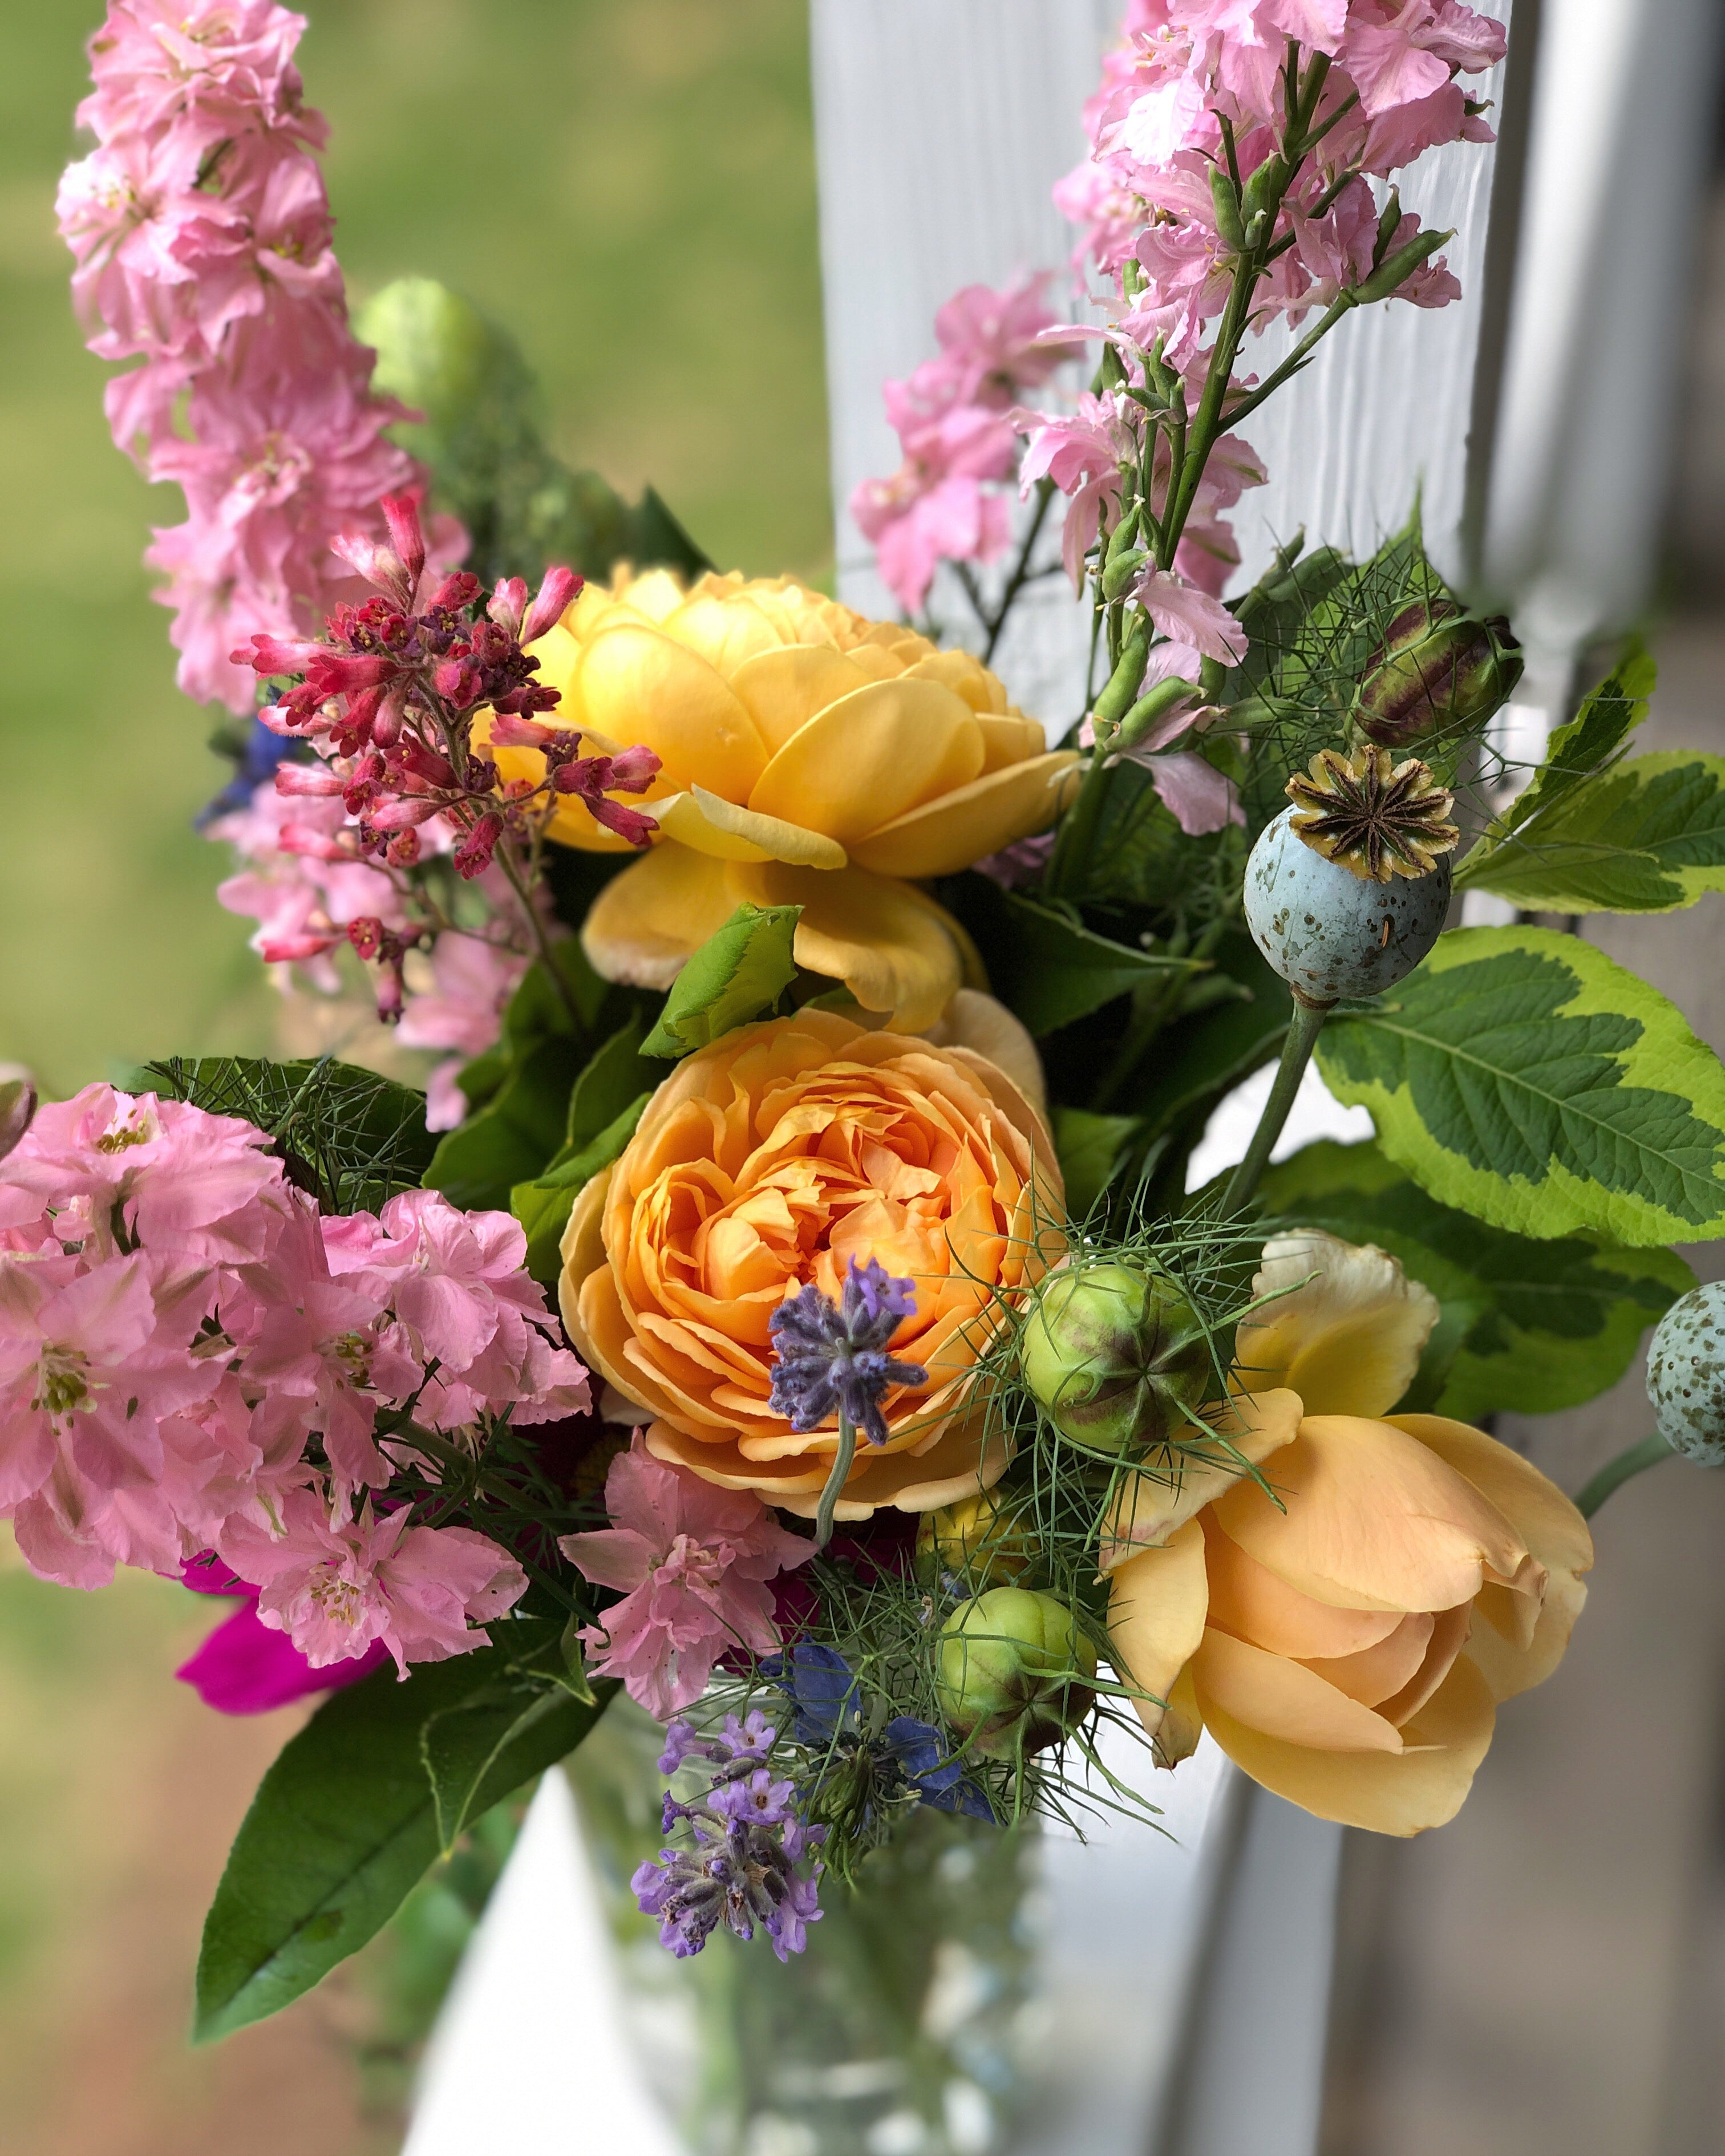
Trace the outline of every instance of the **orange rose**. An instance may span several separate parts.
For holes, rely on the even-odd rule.
[[[567,1328],[585,1359],[650,1417],[646,1443],[656,1455],[807,1517],[814,1515],[838,1444],[837,1423],[801,1435],[769,1406],[773,1356],[768,1320],[784,1298],[810,1281],[836,1299],[852,1258],[915,1280],[917,1306],[896,1333],[891,1352],[928,1369],[927,1387],[886,1395],[886,1445],[861,1447],[836,1508],[839,1518],[864,1519],[879,1506],[928,1512],[990,1485],[1007,1457],[973,1392],[977,1363],[998,1325],[998,1304],[1038,1278],[1062,1215],[1063,1187],[1047,1132],[1017,1084],[976,1052],[870,1029],[836,1013],[814,1009],[733,1033],[685,1059],[655,1094],[622,1158],[581,1193],[564,1236],[561,1302]]]
[[[1437,1415],[1387,1414],[1407,1389],[1438,1311],[1435,1300],[1381,1252],[1305,1231],[1271,1243],[1254,1294],[1275,1297],[1239,1332],[1239,1378],[1252,1389],[1235,1402],[1227,1432],[1238,1456],[1192,1466],[1176,1490],[1142,1477],[1111,1522],[1111,1631],[1119,1668],[1141,1691],[1137,1712],[1168,1763],[1188,1755],[1203,1727],[1252,1779],[1322,1818],[1407,1835],[1454,1816],[1491,1742],[1497,1703],[1540,1681],[1557,1666],[1584,1600],[1592,1541],[1576,1508],[1529,1463],[1475,1429]]]

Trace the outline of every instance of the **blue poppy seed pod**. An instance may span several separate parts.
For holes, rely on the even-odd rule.
[[[955,1735],[982,1756],[1010,1759],[1028,1756],[1059,1741],[1087,1712],[1095,1697],[1088,1681],[1096,1676],[1096,1656],[1067,1606],[1049,1594],[1001,1586],[961,1604],[942,1626],[937,1667],[937,1693],[942,1715]]]
[[[1112,1263],[1057,1271],[1042,1283],[1020,1344],[1020,1368],[1026,1383],[1054,1424],[1072,1443],[1108,1455],[1145,1447],[1167,1436],[1201,1402],[1214,1378],[1209,1341],[1189,1300],[1171,1280],[1127,1264]]]
[[[1379,882],[1361,877],[1304,844],[1292,827],[1293,808],[1283,812],[1261,833],[1247,861],[1244,896],[1245,921],[1255,943],[1272,969],[1310,1005],[1327,1006],[1340,999],[1378,994],[1406,976],[1431,951],[1444,926],[1450,893],[1450,865],[1443,857],[1426,875]]]
[[[1393,619],[1360,685],[1356,716],[1360,730],[1373,742],[1393,751],[1482,724],[1510,697],[1523,671],[1520,649],[1505,619],[1466,616],[1453,603],[1442,599],[1410,603]]]
[[[1654,1332],[1648,1363],[1647,1389],[1659,1432],[1673,1448],[1699,1466],[1725,1466],[1725,1281],[1699,1285],[1671,1306]]]

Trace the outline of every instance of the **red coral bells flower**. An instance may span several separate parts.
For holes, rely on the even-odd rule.
[[[306,830],[304,844],[318,857],[403,871],[418,860],[426,826],[470,882],[497,865],[520,902],[531,938],[543,948],[544,925],[531,899],[547,825],[562,796],[578,795],[601,823],[634,844],[645,846],[658,826],[650,816],[609,797],[644,792],[660,769],[654,752],[636,747],[615,756],[581,756],[581,735],[540,722],[532,715],[554,711],[560,692],[536,680],[537,663],[522,647],[556,623],[582,589],[582,578],[565,567],[550,568],[531,602],[521,579],[505,579],[488,597],[468,572],[445,575],[422,603],[428,553],[416,493],[387,495],[379,509],[389,543],[353,533],[335,542],[343,559],[374,586],[375,597],[335,608],[316,642],[257,634],[233,658],[265,680],[297,677],[264,716],[272,732],[309,742],[323,763],[283,762],[275,775],[279,795],[311,800],[340,798],[351,826]],[[393,1019],[403,1009],[402,962],[429,932],[387,927],[381,917],[352,917],[347,937],[359,955],[380,965],[379,1014]],[[541,781],[500,783],[490,741],[544,749],[547,771]],[[290,852],[299,841],[296,827],[283,826],[277,845]],[[289,931],[295,949],[321,922]]]

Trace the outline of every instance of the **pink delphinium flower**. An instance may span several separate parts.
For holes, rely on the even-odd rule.
[[[221,1556],[244,1581],[259,1586],[257,1616],[264,1626],[285,1632],[314,1670],[360,1656],[375,1640],[385,1646],[404,1676],[409,1662],[445,1659],[490,1644],[483,1625],[509,1610],[526,1590],[526,1577],[512,1558],[490,1538],[465,1528],[415,1527],[406,1508],[376,1518],[367,1502],[354,1519],[332,1521],[326,1507],[311,1492],[295,1492],[283,1504],[280,1532],[243,1519],[232,1524],[218,1543]]]
[[[765,1582],[813,1554],[813,1543],[780,1527],[772,1513],[750,1494],[721,1490],[684,1469],[652,1458],[638,1432],[631,1450],[615,1458],[608,1474],[605,1493],[610,1529],[562,1537],[558,1547],[589,1582],[620,1591],[624,1597],[579,1636],[590,1649],[594,1672],[619,1677],[635,1702],[664,1722],[701,1697],[719,1657],[732,1648],[767,1653],[781,1645],[773,1619],[773,1600]]]
[[[339,532],[363,525],[381,534],[377,502],[422,476],[413,460],[383,436],[403,409],[371,389],[372,357],[350,333],[327,198],[316,157],[327,134],[321,116],[306,108],[293,55],[305,20],[264,0],[114,0],[90,48],[95,90],[79,109],[98,146],[64,176],[59,205],[61,228],[74,256],[74,297],[96,352],[141,364],[110,383],[106,403],[116,441],[156,480],[177,480],[187,494],[188,520],[156,535],[147,560],[167,573],[182,688],[244,712],[253,701],[252,683],[228,654],[252,633],[304,631],[358,590],[352,569],[330,551]],[[465,540],[447,519],[436,536],[440,560],[458,559]]]
[[[408,993],[396,1036],[404,1046],[454,1052],[433,1069],[427,1085],[427,1123],[434,1132],[454,1128],[469,1113],[469,1104],[455,1080],[465,1063],[493,1046],[500,1036],[504,1011],[527,968],[527,957],[478,937],[446,932],[438,937],[431,952],[431,986]]]

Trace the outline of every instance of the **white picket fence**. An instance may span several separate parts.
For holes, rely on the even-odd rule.
[[[1718,0],[1540,0],[1538,49],[1517,23],[1502,153],[1466,146],[1430,155],[1404,190],[1427,223],[1455,228],[1449,254],[1466,297],[1438,315],[1394,305],[1346,323],[1309,370],[1247,429],[1271,475],[1237,517],[1249,576],[1292,531],[1364,549],[1421,501],[1428,547],[1449,572],[1486,567],[1532,610],[1535,664],[1506,725],[1535,746],[1564,692],[1580,639],[1638,606],[1648,587],[1683,274],[1685,226],[1704,138]],[[1113,1824],[1085,1844],[1050,1840],[1048,2076],[1019,2156],[1309,2156],[1317,2148],[1340,1832],[1242,1783],[1209,1747],[1155,1789],[1174,1837]],[[858,480],[896,465],[880,388],[930,354],[934,310],[960,285],[1063,262],[1070,243],[1048,190],[1082,151],[1079,113],[1117,18],[1117,0],[811,0],[840,595],[860,608],[893,611],[843,506]],[[563,1779],[548,1775],[439,2027],[405,2156],[675,2156],[675,2140],[636,2077],[613,1993],[602,1921]],[[1023,706],[1062,725],[1071,715],[1086,630],[1070,593],[1054,581],[1037,588],[997,659]],[[1209,1136],[1207,1173],[1242,1151],[1255,1106],[1228,1103]],[[1358,1133],[1317,1087],[1291,1136]]]

